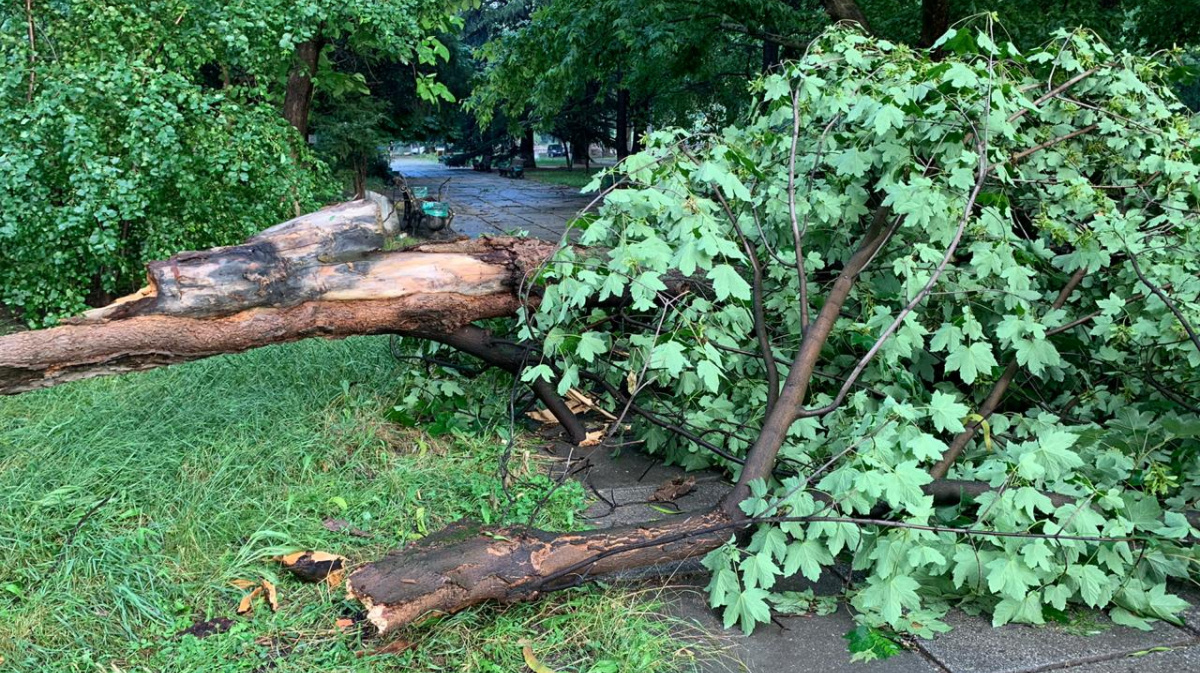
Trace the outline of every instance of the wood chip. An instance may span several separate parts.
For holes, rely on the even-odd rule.
[[[341,577],[348,563],[348,559],[342,556],[326,552],[309,550],[285,555],[274,559],[295,576],[303,581],[312,582],[326,581],[332,586],[338,586],[341,582]],[[332,578],[334,574],[339,575],[335,582]]]
[[[259,586],[243,596],[239,603],[236,612],[240,615],[246,615],[253,611],[253,600],[262,593],[263,589]]]
[[[662,484],[647,500],[651,502],[672,502],[694,490],[696,480],[694,476],[685,477],[676,477]]]
[[[602,429],[586,433],[585,439],[579,443],[579,446],[585,448],[600,445],[606,433],[606,429]]]
[[[269,581],[264,579],[261,584],[262,587],[265,591],[267,602],[273,612],[278,612],[279,606],[277,591],[275,585]]]

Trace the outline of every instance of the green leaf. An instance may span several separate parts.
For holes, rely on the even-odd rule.
[[[1067,568],[1067,575],[1075,580],[1079,587],[1080,594],[1086,604],[1092,607],[1100,607],[1109,603],[1113,594],[1113,588],[1108,576],[1100,568],[1090,565],[1073,565]]]
[[[1031,373],[1039,375],[1048,367],[1062,365],[1062,359],[1054,345],[1045,337],[1035,338],[1029,339],[1018,339],[1014,341],[1014,347],[1018,364],[1028,368]]]
[[[822,567],[833,564],[833,557],[825,545],[820,542],[810,538],[800,542],[793,542],[788,545],[783,570],[783,574],[788,577],[792,576],[799,570],[806,579],[815,582],[819,580],[822,573]]]
[[[873,576],[868,579],[868,586],[857,594],[853,604],[860,609],[879,614],[886,622],[893,625],[899,622],[904,609],[917,609],[920,605],[920,599],[917,593],[920,584],[912,577],[905,575],[897,575],[887,579],[883,579]]]
[[[1148,632],[1153,630],[1153,627],[1149,621],[1121,607],[1113,607],[1109,613],[1111,620],[1116,624]]]
[[[932,435],[922,432],[907,443],[907,447],[918,460],[939,460],[944,455],[948,448],[947,444],[938,439]]]
[[[767,591],[759,588],[748,588],[740,593],[724,611],[724,628],[730,628],[737,622],[746,636],[751,634],[756,624],[770,622],[770,608],[765,599],[769,596]]]
[[[764,589],[769,589],[775,584],[776,578],[781,572],[770,553],[764,550],[750,555],[743,559],[739,567],[742,573],[742,577],[746,587],[760,587]]]
[[[651,354],[650,369],[664,369],[672,376],[678,376],[688,364],[688,360],[684,355],[684,345],[676,341],[669,341],[662,344],[656,345]]]
[[[890,104],[886,104],[879,108],[874,117],[874,129],[876,134],[880,136],[884,135],[892,128],[898,129],[903,128],[905,120],[903,112],[898,108]]]
[[[727,264],[717,264],[708,272],[707,276],[713,283],[713,289],[718,299],[723,301],[731,296],[736,299],[749,300],[752,296],[752,288],[733,267]]]
[[[886,659],[903,651],[901,646],[876,628],[864,625],[860,625],[843,636],[847,641],[848,651],[852,654],[851,662],[863,662]]]
[[[698,362],[696,366],[696,373],[699,375],[705,386],[709,391],[715,393],[719,391],[720,385],[721,369],[710,360],[705,359]]]
[[[608,351],[604,335],[597,332],[585,332],[581,336],[576,349],[576,354],[588,363],[592,363],[597,355]]]
[[[927,471],[918,467],[917,461],[906,461],[896,466],[884,479],[883,486],[883,492],[884,498],[893,509],[899,509],[913,503],[918,503],[926,497],[921,487],[931,482],[932,478]]]
[[[954,61],[942,79],[949,82],[953,86],[960,89],[972,88],[978,85],[979,81],[978,77],[972,69],[960,62]]]
[[[985,342],[975,342],[968,347],[955,349],[947,357],[945,361],[945,368],[947,372],[958,371],[962,380],[969,385],[974,383],[978,376],[979,372],[989,372],[998,364],[992,352],[991,346]]]
[[[954,396],[938,391],[933,393],[929,405],[929,412],[930,418],[939,431],[961,432],[964,428],[962,420],[966,417],[970,410],[967,406],[956,401]]]
[[[1039,583],[1038,576],[1017,557],[1005,557],[995,559],[986,564],[987,572],[986,579],[990,590],[1005,597],[1020,601],[1024,599],[1029,589]]]

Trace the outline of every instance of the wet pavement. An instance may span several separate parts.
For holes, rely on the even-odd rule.
[[[429,159],[402,157],[389,162],[392,170],[405,176],[411,186],[428,188],[431,195],[437,194],[440,186],[445,183],[445,198],[455,214],[451,226],[457,232],[474,238],[484,234],[501,235],[525,232],[531,237],[555,241],[560,240],[568,222],[591,203],[595,196],[582,194],[573,188],[525,179],[502,178],[495,172],[487,173],[465,168],[450,168]]]

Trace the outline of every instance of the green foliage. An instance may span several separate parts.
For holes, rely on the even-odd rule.
[[[753,113],[742,123],[708,135],[666,128],[618,169],[632,185],[612,192],[579,239],[595,250],[563,249],[544,272],[549,284],[538,311],[522,324],[522,337],[545,339],[543,371],[572,386],[584,368],[606,378],[616,409],[632,391],[640,407],[735,456],[745,455],[766,415],[768,365],[784,375],[806,328],[877,213],[893,232],[851,289],[821,356],[805,405],[815,410],[790,427],[774,480],[755,483],[742,508],[749,516],[791,519],[759,524],[747,547],[728,546],[709,556],[711,604],[746,631],[767,619],[777,578],[799,573],[813,579],[841,556],[867,576],[848,597],[863,625],[925,636],[946,628],[939,618],[954,603],[990,610],[995,623],[1042,623],[1045,609],[1077,604],[1109,609],[1123,624],[1173,618],[1184,605],[1164,588],[1167,578],[1187,578],[1197,560],[1184,510],[1194,509],[1200,493],[1196,411],[1200,354],[1177,315],[1200,324],[1200,163],[1200,126],[1166,88],[1170,66],[1111,49],[1087,31],[1059,32],[1045,47],[1022,53],[985,19],[946,36],[944,58],[838,28],[823,35],[803,59],[759,81]],[[943,506],[924,492],[931,468],[979,408],[1010,361],[1019,367],[1002,405],[954,465],[950,476],[991,485],[975,500]],[[648,449],[686,467],[739,465],[639,417],[630,420]],[[794,241],[800,233],[808,306],[801,305]],[[763,358],[755,326],[758,301],[773,358]],[[787,192],[795,142],[795,220]],[[1053,302],[1076,274],[1081,280],[1059,308]],[[589,305],[613,295],[629,298],[619,307]],[[861,376],[838,394],[861,360]],[[1073,80],[1058,96],[1044,94]]]
[[[311,209],[335,195],[328,172],[278,113],[296,44],[315,37],[380,58],[424,62],[446,54],[434,35],[454,24],[444,0],[401,0],[348,2],[259,0],[249,3],[107,0],[100,2],[73,1],[35,5],[29,17],[22,2],[0,7],[0,55],[7,67],[0,80],[0,300],[33,324],[51,323],[141,286],[143,263],[182,251],[233,243],[265,227]],[[317,72],[316,89],[332,94],[364,90],[363,77],[326,67]],[[424,88],[431,96],[443,93],[427,82]]]

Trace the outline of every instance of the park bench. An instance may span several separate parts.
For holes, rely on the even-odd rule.
[[[433,233],[448,227],[453,218],[453,212],[443,198],[449,179],[445,180],[439,187],[437,198],[430,198],[428,186],[410,186],[403,175],[398,174],[393,177],[394,187],[399,193],[404,205],[403,228],[416,235],[422,228]],[[393,198],[393,203],[398,199]]]
[[[507,160],[497,164],[497,169],[500,176],[515,179],[523,179],[524,175],[524,162],[520,159],[514,160]]]

